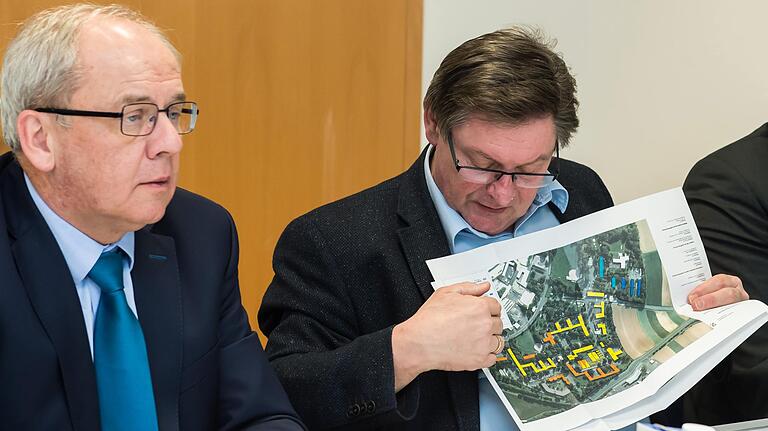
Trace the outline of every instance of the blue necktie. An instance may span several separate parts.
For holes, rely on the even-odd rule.
[[[88,275],[101,289],[101,294],[94,327],[94,364],[96,372],[102,431],[150,431],[158,429],[152,384],[144,338],[139,322],[127,304],[123,283],[123,252],[116,248],[110,251],[102,253]]]

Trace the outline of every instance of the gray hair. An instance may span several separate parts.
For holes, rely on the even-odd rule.
[[[4,140],[15,154],[21,151],[16,125],[18,115],[25,109],[65,106],[74,92],[78,89],[80,74],[78,68],[78,35],[83,26],[93,18],[102,17],[123,19],[139,24],[158,36],[181,63],[180,54],[160,29],[139,13],[120,5],[101,6],[92,4],[74,4],[44,10],[34,15],[21,24],[19,33],[10,43],[6,52],[0,74],[0,114]]]
[[[474,115],[488,121],[513,125],[522,124],[532,119],[551,115],[555,122],[558,140],[561,146],[566,146],[579,124],[577,113],[576,82],[560,55],[553,51],[555,43],[546,39],[540,31],[534,28],[516,27],[492,32],[467,41],[448,54],[435,73],[424,99],[424,108],[434,116],[440,134],[447,138],[452,128],[461,124]]]

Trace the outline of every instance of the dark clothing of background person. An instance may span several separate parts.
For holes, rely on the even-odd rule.
[[[768,302],[768,172],[768,122],[749,135],[703,158],[690,171],[683,188],[704,244],[713,274],[727,273],[739,276],[745,289],[752,299]],[[768,417],[768,326],[763,326],[732,353],[684,396],[684,416],[686,421],[715,425]]]

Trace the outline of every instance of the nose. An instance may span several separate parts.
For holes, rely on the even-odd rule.
[[[508,206],[517,197],[517,188],[513,180],[511,175],[503,175],[498,180],[486,186],[487,194],[500,206]]]
[[[157,116],[157,122],[153,131],[147,136],[148,140],[147,150],[149,159],[153,159],[162,154],[174,155],[180,152],[183,145],[181,137],[176,128],[164,112]]]

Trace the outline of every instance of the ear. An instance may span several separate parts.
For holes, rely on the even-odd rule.
[[[19,115],[17,119],[17,131],[22,151],[27,161],[36,169],[42,172],[50,172],[55,167],[55,161],[53,147],[48,143],[49,137],[46,128],[51,126],[47,118],[43,117],[45,114],[30,110],[24,110]]]
[[[427,140],[431,145],[435,146],[438,144],[440,136],[437,123],[435,119],[430,110],[425,109],[424,114],[424,119],[425,133]]]

